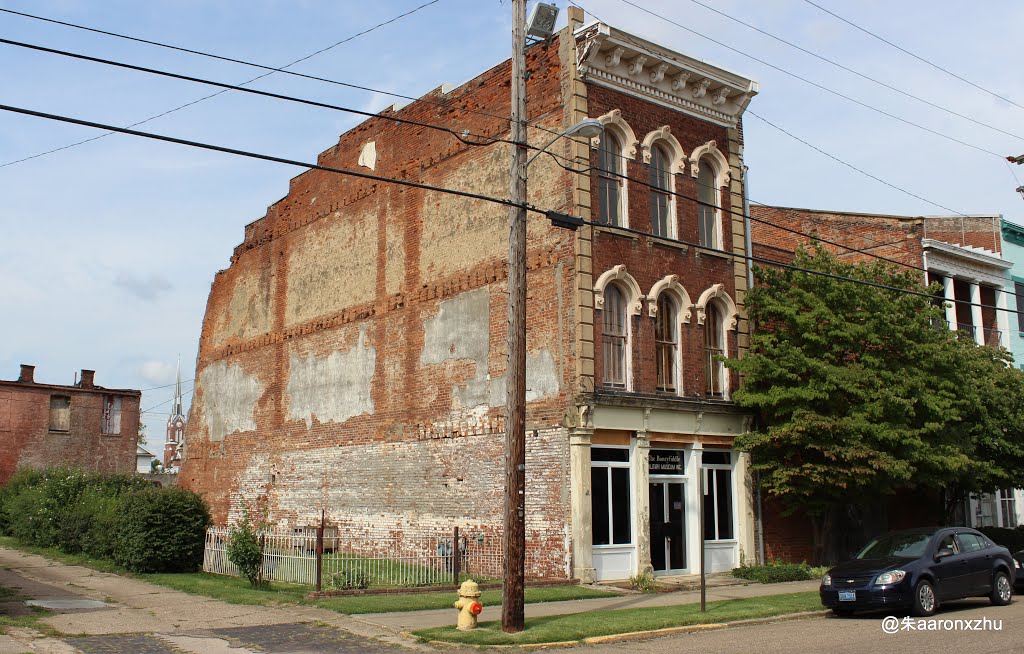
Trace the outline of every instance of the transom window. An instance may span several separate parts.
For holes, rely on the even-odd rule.
[[[598,219],[601,223],[618,226],[622,224],[621,215],[622,175],[622,150],[620,140],[611,132],[606,130],[600,139],[598,150]]]
[[[716,172],[710,158],[702,157],[699,162],[699,169],[697,179],[698,203],[698,240],[699,244],[719,249],[721,248],[717,221],[719,202],[719,191],[716,185]]]
[[[650,212],[652,231],[656,236],[667,237],[672,236],[670,193],[671,189],[671,176],[669,168],[669,160],[662,147],[656,145],[651,148],[650,167]]]
[[[658,296],[655,325],[656,364],[657,372],[657,390],[667,392],[676,392],[678,388],[677,372],[678,348],[678,310],[675,302],[666,292]]]
[[[603,380],[604,385],[614,387],[625,388],[626,384],[627,354],[627,328],[626,299],[623,291],[616,284],[610,284],[605,288],[602,324]]]
[[[721,357],[725,355],[725,336],[722,311],[716,302],[708,302],[705,311],[705,352],[706,374],[706,393],[711,396],[722,397],[727,393],[726,370]]]

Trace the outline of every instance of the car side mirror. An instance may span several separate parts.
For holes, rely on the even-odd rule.
[[[936,553],[934,557],[936,561],[952,556],[954,552],[950,547],[944,547],[939,549]]]

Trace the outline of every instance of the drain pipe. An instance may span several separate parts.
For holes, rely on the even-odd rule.
[[[749,194],[748,190],[749,178],[749,168],[744,164],[743,169],[743,207],[744,229],[744,240],[746,259],[746,276],[748,293],[753,287],[754,281],[752,267],[752,243]],[[756,501],[756,519],[758,558],[758,563],[762,565],[766,564],[763,515],[762,491],[760,481],[760,473],[755,473]],[[753,324],[748,315],[748,333],[753,332]]]

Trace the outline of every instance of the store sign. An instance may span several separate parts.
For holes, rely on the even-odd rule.
[[[685,474],[684,463],[684,450],[677,450],[651,449],[649,455],[649,474],[654,475],[681,475]]]

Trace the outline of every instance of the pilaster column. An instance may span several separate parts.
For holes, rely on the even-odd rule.
[[[636,442],[633,459],[634,501],[634,515],[633,526],[634,530],[637,556],[637,574],[652,574],[651,552],[649,478],[649,459],[650,443],[649,432],[639,431],[636,434]]]
[[[591,449],[593,429],[574,429],[569,431],[570,457],[570,484],[572,559],[573,576],[582,583],[593,583],[595,579],[595,571],[593,561],[592,501],[591,492]]]
[[[997,311],[997,318],[996,322],[999,333],[999,345],[1006,349],[1010,349],[1009,332],[1010,328],[1007,301],[1007,291],[1002,288],[998,288],[995,292]]]
[[[970,282],[970,290],[972,318],[972,322],[974,325],[975,339],[977,344],[984,345],[985,341],[983,318],[981,304],[980,285],[976,282]]]
[[[943,285],[944,297],[946,301],[944,305],[945,312],[945,316],[949,329],[954,331],[958,329],[955,296],[954,281],[951,276],[943,276]]]
[[[696,442],[688,452],[688,458],[686,466],[687,483],[686,488],[686,507],[687,563],[691,574],[699,574],[700,556],[703,543],[703,534],[699,531],[701,513],[703,509],[703,497],[700,493],[700,476],[702,472],[701,462],[702,454],[702,443]]]
[[[735,499],[737,518],[737,536],[739,551],[744,562],[754,562],[757,558],[757,552],[755,542],[754,486],[752,477],[750,473],[750,453],[733,451],[736,461],[734,468],[734,475],[736,492]]]

